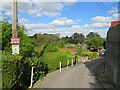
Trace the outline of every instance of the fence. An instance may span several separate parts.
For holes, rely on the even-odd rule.
[[[118,86],[120,86],[120,24],[116,25],[112,27],[110,27],[108,32],[107,35],[106,50],[106,57],[105,61],[106,63],[105,68],[105,72],[108,77]]]

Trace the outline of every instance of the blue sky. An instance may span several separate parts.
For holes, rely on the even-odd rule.
[[[76,32],[81,33],[82,33],[85,35],[87,35],[91,31],[99,33],[102,37],[106,37],[106,34],[110,26],[111,21],[119,20],[118,19],[118,15],[119,17],[118,10],[118,2],[78,2],[74,0],[73,2],[35,2],[31,0],[27,0],[27,2],[18,2],[18,21],[20,24],[25,26],[27,34],[29,35],[33,35],[37,33],[43,33],[56,34],[60,34],[61,38],[63,36],[69,36]],[[10,22],[11,20],[11,2],[5,2],[3,3],[2,4],[2,8],[0,8],[1,11],[4,12],[2,15],[6,15],[7,19],[8,17]]]

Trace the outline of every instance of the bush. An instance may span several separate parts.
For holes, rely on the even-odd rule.
[[[45,49],[45,52],[57,52],[58,50],[58,48],[54,46],[50,45],[46,47],[48,48]]]
[[[55,71],[55,70],[59,69],[59,62],[63,63],[62,64],[62,67],[65,67],[67,65],[67,61],[72,59],[73,58],[75,57],[69,52],[63,51],[57,51],[59,52],[54,52],[44,53],[42,57],[41,56],[42,61],[43,59],[47,65],[48,63],[48,68],[49,72]]]
[[[92,60],[98,57],[98,56],[97,52],[83,52],[82,51],[81,56],[85,56],[83,57],[88,56],[88,60]]]
[[[44,71],[44,66],[45,66],[43,61],[42,61],[37,57],[33,57],[35,58],[31,57],[23,58],[23,56],[19,55],[11,55],[11,53],[3,51],[2,56],[3,57],[2,60],[2,87],[5,88],[10,88],[14,89],[19,88],[22,86],[22,89],[27,89],[28,86],[30,86],[31,70],[31,69],[34,65],[34,81],[35,83],[38,79],[38,78],[42,76]]]
[[[89,56],[90,54],[90,52],[81,52],[81,56]]]
[[[12,88],[15,83],[17,79],[18,72],[17,71],[17,67],[19,66],[17,62],[21,62],[20,61],[22,58],[23,57],[19,55],[15,55],[15,56],[10,54],[10,53],[3,52],[2,55],[3,59],[2,57],[2,82],[3,88]]]

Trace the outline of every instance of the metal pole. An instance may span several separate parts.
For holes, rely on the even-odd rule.
[[[12,38],[17,38],[17,0],[13,0],[12,5]]]

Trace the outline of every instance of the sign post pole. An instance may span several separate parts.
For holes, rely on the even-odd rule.
[[[12,48],[12,54],[19,54],[19,45],[20,41],[18,37],[17,28],[17,0],[13,0],[12,3],[12,36],[11,40]]]

